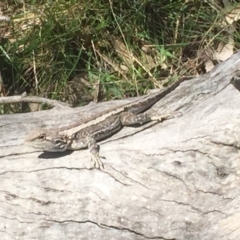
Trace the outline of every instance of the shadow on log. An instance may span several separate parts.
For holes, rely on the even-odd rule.
[[[54,109],[39,112],[0,116],[0,196],[1,200],[0,211],[0,239],[158,239],[179,240],[240,239],[240,163],[239,159],[240,137],[240,95],[237,89],[230,83],[230,79],[238,72],[240,65],[240,51],[226,61],[220,64],[207,74],[183,83],[176,89],[153,106],[150,110],[162,114],[179,111],[182,115],[158,124],[149,124],[136,128],[125,128],[117,134],[101,143],[100,155],[104,156],[105,171],[93,169],[88,150],[77,151],[62,155],[48,155],[24,145],[24,139],[30,130],[41,127],[49,128],[67,125],[93,114],[122,103],[125,101],[116,101],[99,104],[91,104],[85,107]]]

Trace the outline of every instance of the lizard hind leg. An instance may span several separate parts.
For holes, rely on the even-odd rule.
[[[160,115],[153,115],[146,112],[145,113],[135,114],[129,112],[125,112],[121,114],[121,122],[123,126],[128,126],[136,124],[144,124],[153,121],[157,121],[161,122],[168,119],[174,118],[177,116],[175,116],[176,114],[175,113],[171,113]]]
[[[134,114],[129,112],[125,112],[123,113],[122,113],[120,117],[122,125],[124,126],[128,126],[138,124],[142,124],[152,121],[151,118],[148,113]]]
[[[177,112],[172,112],[160,115],[156,115],[158,114],[152,116],[151,119],[153,121],[158,121],[160,122],[165,121],[165,120],[174,118],[182,116],[182,113],[180,112],[175,111]]]

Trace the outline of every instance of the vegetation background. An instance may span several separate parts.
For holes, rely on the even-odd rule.
[[[240,5],[237,1],[211,0],[212,1],[195,0],[93,0],[85,1],[69,0],[1,0],[0,5],[0,97],[23,94],[42,96],[67,102],[74,106],[82,105],[92,101],[102,101],[130,97],[145,94],[148,89],[158,88],[183,76],[195,76],[211,70],[217,63],[226,59],[239,48],[239,27]],[[15,107],[11,105],[7,107],[0,107],[1,113],[8,113],[12,111],[22,111],[22,107]]]

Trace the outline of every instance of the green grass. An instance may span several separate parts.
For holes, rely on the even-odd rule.
[[[98,101],[123,98],[144,94],[148,89],[162,86],[164,82],[180,77],[200,73],[201,61],[197,53],[202,51],[208,47],[216,47],[219,41],[226,39],[227,30],[222,25],[225,10],[215,3],[198,0],[190,1],[171,0],[111,1],[99,0],[87,1],[67,0],[52,1],[48,0],[38,1],[16,1],[4,0],[0,5],[4,14],[13,17],[10,23],[0,22],[1,35],[0,58],[0,67],[6,95],[12,95],[26,91],[31,95],[43,95],[47,97],[65,101],[70,99],[69,94],[78,95],[78,101],[71,102],[76,106],[90,101],[95,94],[97,85],[100,90]],[[74,86],[78,86],[77,92],[69,92],[69,85],[72,81]],[[239,42],[237,33],[235,38],[237,49]],[[80,75],[85,75],[85,81],[81,81]]]

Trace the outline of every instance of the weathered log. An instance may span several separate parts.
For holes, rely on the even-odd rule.
[[[59,110],[55,109],[38,112],[0,116],[0,239],[144,239],[176,239],[181,240],[240,239],[240,163],[239,159],[240,137],[240,93],[229,81],[240,68],[240,51],[226,61],[220,64],[207,74],[185,82],[149,110],[162,114],[177,111],[182,115],[162,123],[151,123],[138,128],[125,128],[117,134],[101,143],[100,155],[104,156],[105,171],[93,169],[88,151],[84,150],[63,154],[56,154],[43,153],[24,145],[24,138],[30,130],[43,126],[47,128],[63,126],[95,113],[124,102],[116,101],[99,104],[91,104],[85,107],[72,109],[67,108]]]

